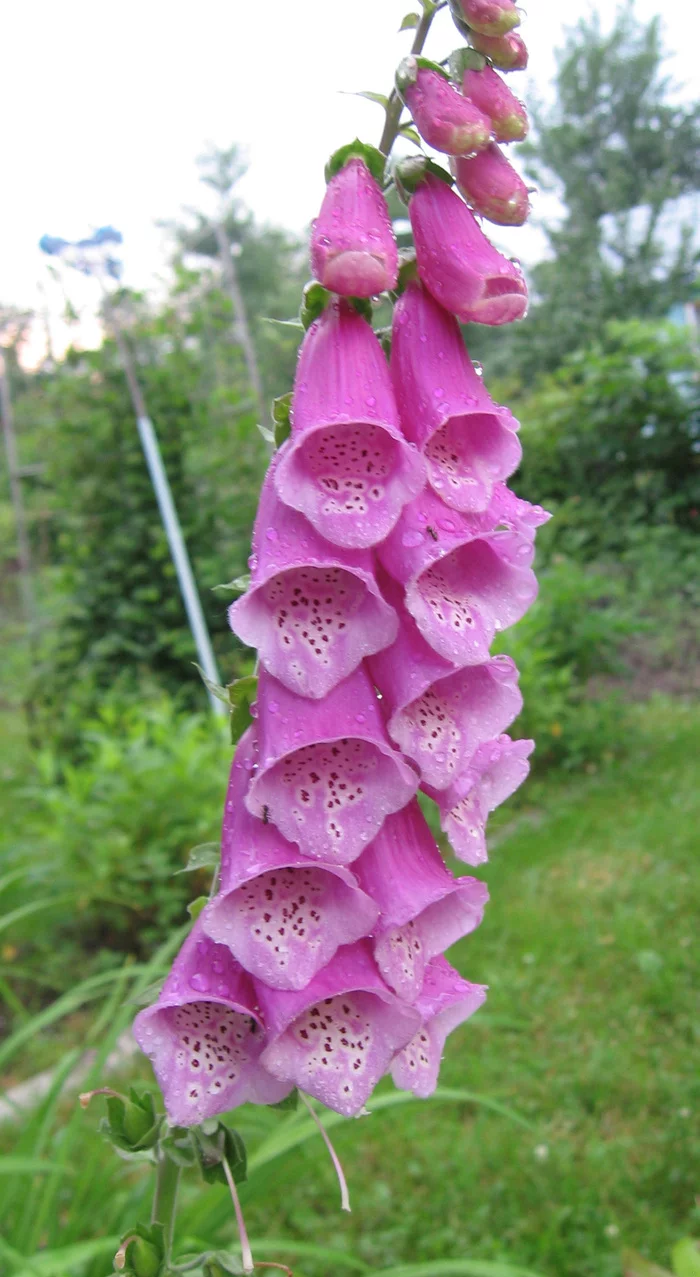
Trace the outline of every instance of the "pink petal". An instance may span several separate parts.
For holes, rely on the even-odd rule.
[[[256,989],[271,1041],[264,1051],[264,1066],[285,1086],[295,1085],[330,1108],[348,1117],[359,1113],[396,1053],[411,1039],[420,1022],[418,1012],[392,995],[380,977],[366,940],[339,950],[327,967],[317,974],[305,990],[284,993],[256,983]]]
[[[471,984],[460,976],[443,957],[436,957],[427,968],[422,992],[415,1005],[421,1014],[423,1023],[411,1042],[397,1054],[392,1064],[392,1075],[396,1086],[425,1098],[433,1093],[437,1084],[441,1059],[447,1036],[484,1004],[487,990],[485,986]]]
[[[468,864],[476,865],[488,860],[484,828],[488,814],[508,798],[522,784],[529,772],[528,758],[534,748],[534,740],[513,740],[505,734],[478,749],[467,769],[448,789],[440,791],[426,788],[438,805],[442,827],[457,857]]]
[[[494,634],[521,619],[537,595],[537,582],[531,567],[534,531],[504,524],[500,514],[505,504],[500,484],[486,513],[469,515],[447,509],[429,488],[403,512],[398,525],[377,552],[385,569],[405,586],[405,603],[424,638],[444,659],[460,666],[486,662]]]
[[[385,356],[371,328],[348,303],[337,299],[310,328],[303,342],[295,383],[293,406],[293,434],[281,450],[274,481],[280,498],[286,504],[305,515],[323,537],[337,545],[355,549],[370,547],[383,539],[396,522],[403,505],[419,492],[424,478],[423,463],[414,446],[406,442],[401,432]]]
[[[315,276],[329,291],[347,296],[368,297],[396,287],[398,265],[398,252],[386,203],[382,191],[360,157],[352,157],[329,182],[318,218],[313,224],[311,240],[311,265]]]
[[[324,541],[306,519],[280,501],[274,487],[274,460],[263,485],[253,539],[251,588],[229,610],[230,625],[242,642],[258,649],[261,661],[269,672],[298,694],[320,699],[355,669],[365,656],[373,654],[392,641],[397,629],[396,616],[382,597],[375,581],[371,553],[365,550],[343,550]]]
[[[480,229],[471,211],[441,178],[429,174],[418,186],[410,201],[409,210],[416,252],[418,270],[421,280],[439,303],[463,322],[475,322],[498,326],[522,318],[527,310],[527,288],[520,267],[497,251]]]
[[[526,111],[523,105],[493,68],[487,65],[481,71],[469,69],[465,70],[463,78],[463,91],[490,119],[494,137],[497,142],[521,141],[526,137],[528,130],[528,120]]]
[[[494,37],[503,36],[521,23],[520,14],[513,0],[460,0],[461,7],[466,21],[472,30]]]
[[[298,843],[304,856],[337,864],[347,864],[354,860],[377,833],[387,815],[405,805],[417,790],[417,776],[390,745],[381,717],[374,687],[362,666],[321,701],[302,700],[262,670],[258,690],[260,765],[245,799],[249,812],[273,821],[285,837]]]
[[[415,125],[423,139],[438,151],[452,155],[461,155],[480,150],[488,144],[491,132],[489,119],[466,97],[462,94],[454,83],[438,72],[429,68],[418,68],[415,83],[405,89],[404,96]]]
[[[476,879],[463,877],[456,880],[446,867],[416,800],[387,819],[379,834],[357,863],[356,872],[365,891],[375,899],[381,910],[374,941],[375,957],[383,978],[400,997],[412,1001],[420,994],[425,966],[432,958],[475,929],[481,922],[488,895],[486,885]]]
[[[394,308],[391,370],[398,408],[406,437],[417,444],[425,456],[428,482],[447,504],[467,513],[486,510],[496,483],[507,478],[519,466],[522,451],[516,432],[519,425],[511,413],[494,405],[469,359],[457,320],[443,309],[418,281],[411,282]]]
[[[156,1004],[141,1011],[134,1021],[133,1032],[139,1046],[150,1059],[164,1098],[168,1119],[175,1125],[192,1126],[245,1102],[276,1103],[287,1094],[291,1086],[272,1077],[259,1062],[265,1036],[252,981],[224,946],[216,944],[203,934],[201,920],[196,923],[176,959]]]
[[[492,143],[477,156],[461,156],[454,161],[453,168],[459,190],[472,208],[478,213],[497,224],[520,226],[526,221],[530,210],[528,187],[496,143]]]
[[[273,988],[294,989],[304,988],[340,947],[370,934],[377,919],[378,907],[360,888],[353,874],[339,866],[317,865],[302,857],[297,846],[286,841],[272,823],[265,824],[247,812],[244,799],[255,754],[253,733],[249,730],[240,741],[230,775],[222,834],[221,879],[219,893],[202,914],[202,927],[212,939],[227,947],[249,973]]]

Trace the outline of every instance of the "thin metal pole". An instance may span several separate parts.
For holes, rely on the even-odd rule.
[[[217,684],[221,681],[192,571],[189,557],[161,456],[156,434],[137,378],[131,354],[117,316],[104,289],[105,312],[116,341],[127,382],[141,442],[158,504],[200,664],[207,679]],[[215,713],[222,716],[227,712],[224,704],[207,689],[211,706]]]
[[[0,353],[0,409],[8,471],[11,499],[14,513],[21,596],[24,615],[31,636],[33,637],[36,623],[36,608],[32,577],[31,552],[21,484],[8,375],[5,357]]]
[[[245,307],[231,250],[231,246],[223,223],[218,220],[211,223],[217,241],[224,278],[233,309],[235,334],[242,348],[251,387],[253,391],[260,420],[263,423],[265,412],[265,398],[255,348],[246,314]]]

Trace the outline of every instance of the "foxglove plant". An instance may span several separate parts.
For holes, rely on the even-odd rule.
[[[490,653],[494,636],[520,619],[538,592],[532,565],[535,530],[548,516],[505,486],[522,457],[517,424],[509,410],[492,401],[464,346],[459,320],[498,326],[523,317],[528,299],[523,272],[488,241],[474,214],[518,225],[530,209],[524,184],[496,144],[525,136],[524,109],[493,69],[526,64],[513,0],[451,0],[455,22],[471,44],[440,65],[420,57],[432,17],[445,3],[424,0],[411,55],[400,66],[379,149],[355,140],[334,154],[326,170],[327,188],[311,237],[312,281],[300,311],[304,335],[289,412],[276,405],[277,449],[262,488],[246,590],[229,610],[231,628],[259,654],[258,674],[228,687],[235,751],[225,803],[220,864],[214,886],[156,1001],[136,1017],[135,1036],[155,1068],[170,1126],[155,1123],[147,1103],[141,1119],[161,1174],[189,1148],[208,1172],[217,1166],[231,1191],[241,1234],[244,1272],[253,1268],[235,1185],[245,1172],[239,1138],[217,1118],[240,1103],[292,1103],[308,1096],[345,1116],[361,1114],[379,1080],[390,1073],[398,1087],[423,1098],[435,1091],[446,1037],[482,1005],[487,990],[462,978],[444,952],[480,925],[489,894],[481,880],[452,874],[415,796],[420,788],[459,859],[475,866],[485,860],[487,815],[524,780],[533,743],[505,735],[523,704],[512,659]],[[144,1277],[137,1241],[158,1251],[149,1273],[170,1273],[174,1191],[157,1194],[152,1228],[123,1241],[120,1267]],[[450,157],[457,182],[424,153],[387,165],[406,102],[421,140]],[[407,203],[416,254],[401,267],[385,195],[390,184]],[[371,321],[379,294],[394,305],[392,328],[376,334]]]

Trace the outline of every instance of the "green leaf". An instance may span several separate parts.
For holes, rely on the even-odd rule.
[[[408,140],[412,141],[417,145],[422,147],[422,140],[417,130],[411,125],[407,123],[401,126],[399,130],[399,134]]]
[[[190,850],[186,866],[175,872],[175,876],[184,873],[196,871],[203,868],[217,868],[220,860],[220,844],[215,842],[207,842],[196,846]]]
[[[661,1268],[634,1251],[627,1249],[622,1253],[623,1277],[672,1277],[668,1270]]]
[[[0,1156],[0,1175],[49,1174],[55,1172],[59,1172],[66,1175],[75,1175],[74,1169],[63,1164],[42,1159],[9,1155]]]
[[[191,901],[187,906],[187,911],[193,922],[196,921],[209,901],[209,896],[200,896]]]
[[[700,1277],[700,1249],[696,1240],[689,1238],[684,1238],[675,1244],[671,1251],[673,1273],[678,1277]]]
[[[114,1236],[82,1242],[50,1250],[44,1250],[30,1257],[23,1257],[26,1267],[18,1266],[12,1273],[12,1277],[64,1277],[79,1267],[101,1256],[110,1257],[115,1253],[119,1244],[119,1239]]]
[[[247,1156],[244,1142],[238,1132],[217,1121],[212,1134],[211,1123],[205,1123],[193,1131],[193,1141],[202,1174],[206,1182],[228,1184],[222,1162],[227,1162],[235,1183],[245,1182],[247,1175]]]
[[[374,1277],[542,1277],[542,1274],[519,1266],[513,1266],[499,1262],[460,1259],[456,1260],[433,1261],[417,1264],[402,1265],[388,1269],[376,1270]]]
[[[284,1099],[268,1106],[269,1108],[281,1111],[296,1111],[298,1107],[299,1095],[298,1089],[295,1087]]]
[[[223,702],[228,704],[228,699],[227,689],[221,685],[208,678],[200,665],[196,662],[191,662],[198,671],[202,681],[212,695]]]
[[[300,319],[303,327],[306,331],[311,325],[323,312],[331,298],[331,293],[316,281],[311,281],[304,287],[300,311]]]
[[[227,697],[231,710],[231,721],[230,726],[232,743],[236,743],[247,729],[252,721],[251,706],[256,699],[258,680],[256,675],[248,675],[232,682],[227,688]]]
[[[352,94],[353,96],[357,96],[382,106],[385,110],[388,105],[388,97],[383,94],[371,91],[357,91]]]
[[[294,328],[299,330],[303,330],[303,326],[298,317],[282,320],[271,317],[263,317],[263,322],[274,324],[281,326]]]
[[[419,25],[420,19],[420,14],[413,12],[409,12],[403,18],[399,28],[399,32],[414,29]]]
[[[242,594],[249,588],[251,577],[250,573],[246,573],[233,579],[226,583],[220,583],[211,588],[216,591],[225,591],[237,594]],[[271,431],[267,430],[268,441],[272,441],[275,439]]]

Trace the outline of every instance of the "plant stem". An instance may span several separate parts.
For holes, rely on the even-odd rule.
[[[150,1222],[163,1224],[166,1265],[170,1262],[175,1222],[177,1194],[181,1169],[166,1155],[160,1154],[157,1164],[156,1182]]]
[[[385,123],[378,149],[387,157],[390,152],[399,130],[400,121],[403,110],[403,103],[395,87],[389,97],[385,113]],[[435,3],[431,0],[423,0],[423,13],[418,25],[410,53],[415,56],[419,55],[423,50],[432,21],[437,11],[444,6],[445,0],[440,3]]]

